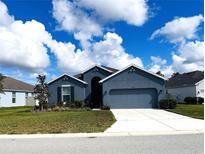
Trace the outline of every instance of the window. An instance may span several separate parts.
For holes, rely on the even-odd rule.
[[[62,87],[61,91],[62,89],[62,94],[61,98],[63,102],[67,102],[71,101],[71,86],[70,85],[69,85],[62,86]]]
[[[12,103],[16,103],[16,92],[12,92]]]
[[[25,98],[27,101],[28,97],[28,92],[26,92],[25,94]]]

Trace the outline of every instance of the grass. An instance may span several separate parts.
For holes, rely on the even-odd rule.
[[[13,107],[11,108],[0,108],[0,134],[23,134],[46,133],[62,133],[97,132],[102,132],[114,123],[115,119],[111,111],[106,110],[92,111],[78,110],[58,112],[30,112],[31,107]]]
[[[183,115],[199,119],[204,119],[204,106],[202,103],[201,105],[199,104],[195,105],[197,104],[192,105],[190,104],[177,104],[177,105],[176,109],[171,109],[167,110],[169,111]]]

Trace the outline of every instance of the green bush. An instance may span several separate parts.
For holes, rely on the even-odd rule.
[[[185,102],[188,104],[196,104],[197,103],[197,99],[194,97],[187,97],[184,99],[184,103]]]
[[[204,98],[200,97],[198,97],[198,104],[200,104],[204,103]]]
[[[105,105],[100,108],[103,110],[110,110],[110,107],[106,105]]]
[[[84,101],[82,101],[76,100],[75,102],[74,100],[75,108],[80,108],[84,107]]]
[[[172,98],[168,99],[164,99],[160,100],[159,105],[160,109],[172,109],[176,108],[177,101],[174,99],[170,99]]]

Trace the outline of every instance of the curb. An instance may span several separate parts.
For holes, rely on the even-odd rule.
[[[178,131],[160,132],[129,132],[105,133],[75,133],[57,134],[25,134],[7,135],[0,135],[0,139],[25,139],[32,138],[36,139],[41,138],[88,138],[105,137],[118,137],[135,136],[151,136],[168,135],[175,135],[198,134],[204,133],[204,131],[200,130],[197,130],[193,131]]]

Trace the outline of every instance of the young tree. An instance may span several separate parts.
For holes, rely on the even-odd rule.
[[[3,79],[5,78],[0,72],[0,93],[3,93]]]
[[[47,106],[48,100],[48,95],[49,95],[48,91],[48,87],[46,81],[45,83],[46,76],[44,75],[38,75],[37,78],[37,83],[34,88],[34,94],[35,94],[34,98],[37,100],[38,100],[40,111],[44,111],[42,110]]]

